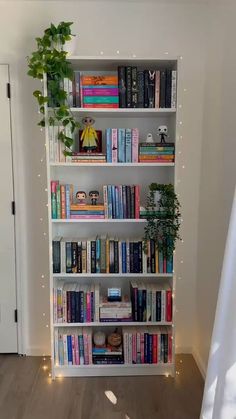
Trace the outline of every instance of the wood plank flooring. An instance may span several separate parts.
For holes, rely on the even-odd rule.
[[[0,419],[7,419],[199,419],[204,382],[191,355],[177,355],[177,374],[175,379],[168,377],[112,377],[90,378],[64,378],[53,381],[48,377],[50,365],[49,360],[44,361],[42,357],[19,357],[15,355],[0,355]],[[44,370],[44,366],[49,369]]]

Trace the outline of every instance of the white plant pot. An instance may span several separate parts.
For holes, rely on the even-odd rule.
[[[67,52],[69,56],[70,55],[76,55],[77,41],[77,37],[75,36],[73,36],[71,40],[66,42],[64,46],[63,45],[63,50]]]

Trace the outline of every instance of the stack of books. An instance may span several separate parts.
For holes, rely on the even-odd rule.
[[[55,237],[52,242],[53,260],[53,273],[136,273],[173,273],[173,256],[164,257],[162,252],[158,249],[154,240],[147,241],[145,252],[145,244],[142,239],[134,241],[111,238],[97,236],[96,238],[86,241],[67,240],[60,237]]]
[[[105,213],[105,218],[112,219],[136,219],[140,218],[140,185],[104,185],[103,188],[104,201]]]
[[[60,286],[59,283],[56,289],[55,287],[53,291],[54,301],[54,319],[55,323],[87,323],[99,321],[99,284],[91,285],[80,285],[76,283],[62,283]]]
[[[136,163],[138,162],[139,132],[137,128],[130,129],[130,128],[126,129],[122,128],[106,128],[106,146],[107,162],[114,163],[132,163],[130,162]]]
[[[72,203],[70,207],[70,218],[73,219],[103,219],[104,217],[104,205],[99,204],[97,205],[88,205],[78,204]]]
[[[85,74],[83,73],[81,76],[81,83],[80,87],[81,95],[81,106],[85,108],[118,108],[119,104],[118,89],[118,78],[116,72],[103,72],[92,72]]]
[[[177,73],[175,70],[168,69],[154,70],[150,69],[140,70],[136,67],[126,66],[127,67],[121,66],[118,69],[119,97],[119,108],[176,108],[176,95]]]
[[[148,328],[148,332],[142,328],[126,327],[123,332],[124,360],[125,364],[147,364],[172,363],[172,335],[170,330],[166,327],[162,327]]]
[[[132,309],[133,321],[146,322],[146,321],[167,322],[172,322],[172,290],[166,287],[159,287],[152,284],[140,284],[135,281],[130,282],[130,292],[132,305]]]
[[[170,163],[175,161],[175,144],[173,143],[140,143],[139,152],[139,162],[148,163],[152,163],[156,162],[161,163]]]
[[[66,162],[79,163],[105,163],[106,161],[106,155],[102,153],[98,153],[92,152],[93,153],[81,152],[72,152],[72,154],[71,155],[66,157]]]
[[[119,322],[132,321],[132,309],[131,302],[128,302],[123,301],[119,302],[101,302],[100,305],[100,321],[103,322]]]
[[[103,347],[94,346],[92,350],[92,354],[93,364],[99,365],[100,364],[107,365],[118,364],[122,364],[124,363],[122,346],[120,346],[116,348],[114,348],[108,345],[107,345]]]
[[[66,329],[55,330],[55,364],[63,366],[64,365],[89,365],[93,363],[92,356],[92,333],[91,328],[82,327],[84,328],[73,328],[73,335],[71,329],[69,333]]]

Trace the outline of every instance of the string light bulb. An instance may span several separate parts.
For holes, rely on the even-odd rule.
[[[116,52],[118,56],[120,53],[120,51],[118,50]]]

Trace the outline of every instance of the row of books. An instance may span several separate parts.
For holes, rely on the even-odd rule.
[[[165,69],[156,70],[150,69],[139,69],[135,66],[119,66],[117,71],[74,71],[74,75],[73,80],[65,79],[61,86],[67,92],[68,104],[70,107],[101,108],[176,108],[177,74],[177,70]],[[49,85],[48,88],[49,106],[58,106],[54,99]]]
[[[139,160],[139,132],[137,128],[130,129],[130,128],[126,129],[122,128],[106,128],[106,150],[107,162],[112,163],[126,163],[124,162],[130,163],[132,162],[136,164]]]
[[[135,66],[119,66],[118,71],[119,97],[119,108],[176,108],[177,71],[169,69],[153,70],[140,70]]]
[[[139,149],[139,162],[144,163],[151,163],[155,162],[164,163],[174,162],[175,160],[175,147],[174,143],[141,143]]]
[[[81,285],[77,283],[64,283],[59,286],[53,289],[54,323],[76,323],[97,322],[100,320],[99,315],[99,302],[100,304],[99,284],[87,285]]]
[[[158,327],[145,329],[141,328],[128,327],[124,329],[123,336],[124,364],[147,364],[172,363],[172,335],[167,327]]]
[[[105,213],[105,218],[112,219],[140,219],[140,185],[104,185],[103,188],[104,203]]]
[[[128,327],[123,330],[123,345],[115,349],[108,346],[99,348],[93,345],[92,334],[91,328],[83,327],[73,328],[73,333],[69,328],[55,329],[55,345],[54,349],[55,365],[65,366],[70,365],[117,364],[125,364],[129,365],[136,364],[153,364],[172,363],[172,335],[170,330],[166,327],[139,328],[135,327]]]
[[[132,321],[132,306],[130,301],[109,301],[108,302],[106,298],[100,303],[100,321],[103,322],[119,322]]]
[[[79,328],[73,329],[73,334],[71,334],[71,329],[67,329],[65,328],[61,331],[57,329],[55,331],[55,347],[54,349],[55,365],[87,365],[92,364],[92,332],[91,328],[82,327],[84,328]]]
[[[135,281],[131,281],[130,286],[130,293],[132,305],[132,315],[133,321],[143,321],[172,322],[172,291],[170,288],[157,286],[153,284],[149,284],[139,283]]]
[[[105,236],[97,237],[91,240],[83,241],[72,240],[60,237],[55,237],[52,243],[53,263],[53,273],[105,273],[173,273],[173,256],[166,257],[158,248],[154,240],[148,240],[145,247],[145,241],[121,240]]]
[[[70,210],[71,204],[73,201],[73,185],[69,184],[59,184],[59,181],[51,181],[51,215],[52,219],[69,219],[70,217]]]

